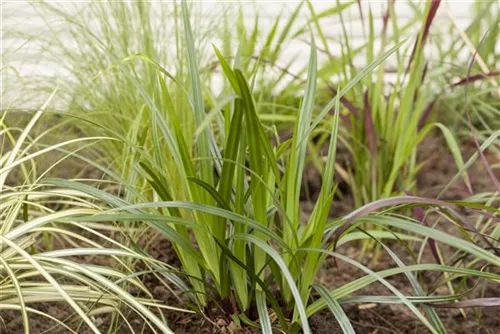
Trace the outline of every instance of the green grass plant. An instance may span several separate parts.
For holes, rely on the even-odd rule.
[[[475,135],[483,141],[495,131],[500,125],[498,124],[500,87],[498,62],[500,57],[497,46],[499,37],[500,17],[500,11],[499,4],[495,2],[478,2],[472,6],[474,20],[464,29],[460,28],[451,14],[447,15],[451,22],[448,30],[453,39],[450,43],[453,47],[448,48],[442,47],[441,36],[436,36],[437,42],[435,43],[439,48],[439,63],[448,64],[449,69],[440,84],[443,88],[441,93],[436,97],[432,108],[436,118],[451,127],[460,139],[470,140],[471,134],[471,125],[475,130]],[[498,145],[492,145],[490,149],[498,151]],[[471,67],[471,60],[474,60]]]
[[[171,86],[182,84],[156,63],[159,96],[152,97],[144,93],[138,81],[137,89],[144,100],[143,112],[148,112],[152,121],[147,135],[154,145],[151,150],[136,145],[131,147],[139,162],[135,167],[137,175],[149,183],[154,190],[153,201],[137,202],[127,200],[79,182],[51,179],[46,181],[57,186],[85,193],[108,205],[101,213],[81,215],[78,220],[89,222],[111,221],[122,222],[141,221],[156,229],[173,243],[190,287],[185,292],[201,310],[214,303],[227,313],[237,317],[241,322],[260,327],[264,333],[272,333],[274,325],[270,317],[271,310],[277,316],[280,328],[286,332],[311,332],[307,318],[327,306],[346,332],[352,332],[352,326],[340,306],[342,299],[374,281],[382,282],[394,295],[392,302],[405,304],[432,333],[446,332],[437,314],[429,305],[420,310],[411,298],[400,292],[383,277],[405,272],[423,304],[455,300],[461,295],[453,293],[446,297],[427,296],[412,271],[433,270],[495,280],[497,275],[467,267],[432,264],[405,265],[381,240],[394,238],[393,230],[404,231],[397,237],[402,240],[433,240],[456,248],[458,252],[470,254],[479,263],[500,264],[500,257],[471,242],[425,226],[396,212],[416,206],[434,208],[445,213],[451,222],[461,224],[461,215],[456,212],[456,203],[402,196],[367,204],[343,218],[330,223],[329,212],[335,191],[334,176],[340,111],[340,99],[401,47],[402,43],[395,45],[354,76],[318,114],[314,115],[317,74],[316,46],[312,42],[307,79],[292,138],[283,143],[271,144],[269,131],[262,124],[250,83],[237,64],[231,66],[218,50],[214,48],[225,76],[232,89],[230,96],[222,99],[230,112],[221,111],[211,119],[204,106],[203,90],[186,2],[182,6],[190,87],[182,87],[197,127],[194,139],[192,133],[183,130],[183,124],[171,100]],[[300,193],[309,137],[332,108],[335,112],[330,134],[328,154],[322,167],[323,185],[311,215],[305,223],[300,217]],[[399,267],[378,273],[335,251],[337,245],[369,236],[393,257]],[[366,276],[333,291],[316,284],[317,274],[327,256],[332,256],[364,271]],[[353,234],[359,226],[379,226],[364,233]],[[371,300],[386,301],[385,297],[373,296]],[[370,214],[384,208],[386,214]],[[123,189],[134,189],[134,184],[126,184]],[[258,324],[252,316],[254,310],[258,315]],[[268,288],[274,284],[277,295]],[[320,296],[312,299],[313,290]]]
[[[50,103],[50,98],[38,111],[34,112],[25,127],[10,126],[10,122],[16,123],[19,112],[3,109],[0,118],[0,136],[2,144],[0,151],[0,312],[12,311],[22,319],[22,330],[26,333],[33,332],[35,327],[30,325],[31,315],[44,317],[46,321],[71,333],[76,333],[84,326],[96,334],[101,332],[95,323],[95,317],[105,314],[111,314],[111,321],[133,332],[133,327],[127,318],[132,313],[143,319],[144,327],[158,328],[165,332],[170,332],[164,320],[153,309],[159,310],[164,307],[156,303],[142,281],[135,276],[134,268],[127,266],[127,259],[151,263],[151,259],[142,254],[119,243],[108,236],[109,227],[104,224],[85,225],[73,221],[72,217],[99,211],[99,206],[83,193],[57,188],[48,189],[41,180],[61,163],[90,143],[94,144],[106,138],[79,138],[45,146],[44,140],[53,129],[46,130],[36,136],[32,131]],[[58,303],[65,302],[71,311],[68,319],[59,319],[37,306],[46,303]],[[40,160],[44,155],[61,152],[56,162],[48,167],[38,166]],[[96,257],[106,258],[108,265],[95,265],[87,262]],[[130,294],[127,290],[132,286],[142,293],[142,297]],[[181,312],[188,310],[166,307]]]
[[[426,2],[424,10],[419,13],[420,21],[420,31],[415,40],[396,51],[396,61],[386,62],[347,93],[342,102],[342,112],[344,125],[341,129],[340,137],[349,152],[350,158],[347,166],[336,166],[340,174],[348,185],[354,200],[354,206],[358,207],[379,199],[407,193],[415,194],[419,191],[416,186],[417,175],[423,161],[417,154],[418,146],[434,128],[441,132],[459,168],[464,164],[453,132],[446,125],[435,122],[427,122],[426,116],[435,96],[433,84],[429,81],[427,73],[431,71],[424,50],[431,42],[428,34],[441,1]],[[389,2],[387,8],[381,32],[375,31],[372,11],[368,12],[366,24],[367,28],[366,42],[361,48],[368,64],[384,53],[392,44],[403,41],[404,32],[408,29],[404,22],[400,23],[394,10],[394,3]],[[354,58],[360,51],[353,48],[343,23],[342,54],[345,69],[340,80],[345,82],[359,71],[352,64]],[[312,145],[313,159],[315,154],[328,139],[328,131],[320,131],[316,143]],[[389,85],[387,67],[394,68],[394,79]],[[341,12],[339,18],[344,23]],[[330,126],[327,121],[324,126]],[[334,86],[330,91],[335,92]]]

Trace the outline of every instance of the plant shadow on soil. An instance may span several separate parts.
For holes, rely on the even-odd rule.
[[[429,331],[404,305],[374,304],[344,304],[343,308],[352,323],[356,333],[378,334],[385,333],[425,333]],[[443,140],[435,137],[427,138],[420,153],[428,162],[421,171],[418,181],[418,189],[425,189],[419,194],[428,197],[435,197],[446,183],[455,175],[456,169],[453,158],[446,149]],[[238,328],[227,314],[215,307],[209,310],[210,319],[199,315],[168,311],[163,312],[169,324],[177,334],[234,333],[248,334],[260,333],[259,329],[247,327]],[[438,309],[438,313],[448,333],[464,334],[469,333],[497,333],[500,326],[500,307],[495,307],[465,309],[463,314],[457,309]],[[328,259],[319,274],[319,281],[329,288],[339,287],[363,275],[361,271],[339,261],[335,265],[332,259]],[[342,333],[341,329],[331,313],[323,310],[310,318],[311,330],[316,334],[330,334]],[[168,305],[182,307],[177,298],[152,275],[144,277],[144,282],[157,299]],[[179,263],[172,246],[169,241],[162,237],[158,237],[157,241],[148,252],[155,258],[173,265]],[[21,315],[17,312],[7,311],[0,316],[0,333],[14,334],[23,332]],[[479,160],[470,168],[473,187],[476,192],[491,190],[492,186],[488,175]],[[73,313],[65,303],[41,303],[34,308],[48,313],[59,319],[69,319]],[[30,326],[33,333],[65,333],[64,329],[57,327],[53,329],[54,323],[34,314],[30,319]],[[314,192],[321,183],[320,178],[311,171],[306,171],[306,177],[310,194],[303,194],[305,216],[312,205],[304,199],[314,200]],[[386,269],[397,266],[388,254],[382,253],[375,265],[368,254],[361,262],[374,270]],[[473,297],[500,297],[500,286],[482,282],[475,289]],[[332,209],[332,215],[340,216],[352,210],[352,202],[347,193],[341,201],[336,201]],[[388,281],[405,294],[411,295],[412,291],[407,278],[403,274],[389,277]],[[391,295],[390,291],[379,283],[375,283],[359,291],[357,295]],[[391,248],[405,264],[415,263],[413,258],[401,244],[393,243]],[[137,332],[152,333],[150,329],[145,327],[141,318],[133,313],[126,317]],[[465,187],[458,185],[446,193],[445,199],[461,199],[465,197]],[[338,252],[359,260],[359,247],[345,245],[338,248]],[[95,321],[101,331],[107,332],[111,320],[109,315],[94,317]],[[436,273],[426,273],[420,277],[425,284],[432,284],[440,276]],[[450,224],[440,223],[437,228],[458,235],[455,227]],[[431,253],[425,249],[422,263],[436,263]],[[84,325],[75,322],[78,333],[90,333],[89,329]],[[465,159],[474,153],[474,147],[466,145]],[[451,248],[443,248],[444,255],[451,252]],[[117,333],[128,332],[123,326]]]

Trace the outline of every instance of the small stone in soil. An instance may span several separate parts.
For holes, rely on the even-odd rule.
[[[227,322],[224,319],[220,318],[217,320],[217,324],[220,328],[221,327],[227,326]]]

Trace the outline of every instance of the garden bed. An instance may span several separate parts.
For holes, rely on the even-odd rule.
[[[89,2],[79,6],[32,2],[33,15],[43,18],[45,30],[19,31],[9,26],[8,35],[17,39],[1,56],[8,61],[26,52],[26,62],[43,71],[28,75],[14,63],[4,66],[7,101],[0,118],[0,333],[21,333],[259,333],[314,334],[331,333],[494,333],[499,326],[500,283],[500,139],[497,42],[500,32],[498,4],[479,0],[470,5],[470,25],[462,30],[442,0],[406,4],[412,16],[400,17],[400,2],[388,0],[377,18],[371,7],[360,1],[341,2],[324,9],[305,1],[295,4],[289,15],[275,20],[269,30],[262,29],[258,16],[232,5],[206,27],[194,1],[155,3],[140,1]],[[51,78],[41,74],[48,64],[58,69]],[[356,35],[348,24],[351,19],[363,25]]]

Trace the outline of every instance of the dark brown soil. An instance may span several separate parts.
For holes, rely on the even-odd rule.
[[[428,333],[427,329],[405,306],[382,304],[344,304],[343,308],[355,328],[356,333],[378,334],[387,333]],[[424,165],[418,181],[419,195],[429,197],[435,197],[446,183],[454,176],[457,170],[455,163],[441,139],[430,137],[424,145],[421,153],[428,162]],[[164,312],[170,327],[180,334],[237,333],[259,333],[259,330],[248,327],[240,328],[226,315],[216,308],[211,308],[206,317],[175,312]],[[438,313],[449,333],[463,334],[474,333],[500,333],[500,307],[481,308],[472,308],[464,310],[465,316],[457,309],[438,309]],[[340,261],[335,264],[332,260],[327,260],[319,275],[319,281],[330,288],[339,287],[364,274],[358,270]],[[330,312],[324,311],[313,316],[309,321],[314,334],[334,334],[343,332]],[[475,192],[494,190],[491,180],[488,176],[482,163],[478,161],[469,172]],[[182,306],[169,290],[163,287],[154,276],[147,276],[144,281],[156,298],[170,305]],[[160,237],[150,250],[152,256],[168,263],[175,265],[178,261],[168,240]],[[22,333],[21,316],[14,312],[2,312],[0,319],[0,333]],[[305,212],[310,211],[310,202],[315,200],[314,190],[320,187],[321,181],[312,171],[308,170],[309,193],[304,193],[302,197]],[[32,316],[30,324],[34,334],[48,331],[52,334],[66,332],[59,328],[49,330],[53,324],[38,316]],[[72,314],[64,304],[41,304],[36,307],[60,319],[64,319]],[[375,271],[397,266],[384,252],[375,264],[368,255],[361,261]],[[499,285],[482,283],[475,290],[474,297],[500,297]],[[387,280],[405,294],[413,294],[405,275],[397,275]],[[459,182],[444,195],[448,199],[457,199],[464,198],[468,195],[464,182]],[[377,283],[369,286],[358,293],[360,295],[392,295],[388,289]],[[352,202],[347,195],[342,201],[336,201],[336,207],[332,209],[332,215],[339,216],[351,210]],[[390,246],[405,264],[413,263],[413,259],[400,244],[395,244]],[[130,313],[130,321],[138,332],[150,333],[149,329],[144,329],[140,318]],[[339,252],[359,260],[359,249],[352,246],[340,248]],[[429,273],[419,278],[427,289],[438,278],[437,274]],[[106,332],[110,319],[108,315],[94,319],[101,330]],[[424,254],[424,263],[434,263],[435,260],[427,250]],[[474,146],[468,145],[465,155],[466,160],[474,151]],[[454,226],[438,225],[448,232],[454,233]],[[85,326],[81,326],[77,333],[90,333]],[[490,162],[498,161],[500,157],[488,156]],[[118,333],[127,333],[126,328],[122,328]]]
[[[419,155],[424,163],[423,167],[419,174],[418,181],[419,196],[432,198],[436,197],[447,183],[455,176],[458,171],[455,161],[447,147],[445,141],[440,137],[427,137],[420,146]],[[472,187],[474,193],[489,191],[495,191],[494,185],[486,170],[484,162],[480,157],[468,170],[467,174],[470,179]],[[470,195],[463,180],[459,180],[444,194],[443,199],[464,199]],[[466,142],[461,147],[463,158],[465,163],[476,152],[476,148],[473,142]],[[489,165],[499,164],[500,160],[500,156],[489,152],[485,152],[485,157]],[[499,180],[500,178],[500,169],[497,168],[492,171]]]
[[[410,333],[417,334],[429,332],[427,328],[414,318],[402,307],[391,305],[373,305],[373,308],[361,309],[357,306],[348,306],[343,308],[349,317],[356,333],[360,334],[395,333]],[[483,315],[479,317],[471,311],[466,312],[469,319],[464,319],[462,315],[456,310],[439,311],[439,314],[448,332],[456,334],[493,334],[498,333],[498,329],[500,325],[498,314],[498,308],[489,308],[482,311]],[[331,313],[322,312],[313,316],[310,321],[314,334],[341,334],[342,331]]]
[[[411,312],[407,307],[401,305],[387,304],[344,304],[343,308],[352,323],[356,333],[428,333],[429,331]],[[448,333],[462,334],[475,333],[497,333],[500,326],[500,308],[496,307],[480,309],[465,309],[466,319],[458,309],[438,309],[438,313]],[[327,286],[333,288],[342,286],[356,278],[364,276],[361,271],[353,268],[347,264],[338,261],[335,265],[334,260],[327,260],[320,277],[320,281]],[[325,333],[342,333],[340,327],[330,312],[324,311],[314,315],[311,319],[311,324],[314,333],[320,334]],[[476,288],[474,297],[498,297],[500,293],[498,284],[484,283]],[[406,295],[415,295],[408,282],[407,276],[397,275],[386,279],[395,287]],[[374,283],[360,291],[355,295],[393,295],[390,291],[380,283]],[[388,255],[383,254],[375,266],[369,264],[370,258],[361,261],[375,271],[397,266]],[[400,245],[394,245],[390,248],[407,264],[413,263],[411,258]],[[427,273],[420,280],[423,287],[430,286],[439,276],[434,273]],[[353,258],[357,257],[359,252],[355,247],[350,247],[341,251]],[[434,263],[430,252],[424,254],[424,263]],[[440,288],[446,295],[447,289]]]

